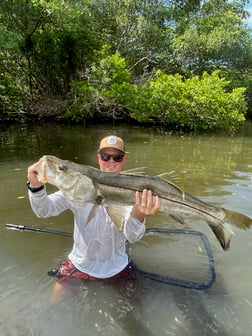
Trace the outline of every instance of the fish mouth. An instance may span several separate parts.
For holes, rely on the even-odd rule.
[[[38,177],[40,182],[44,183],[48,182],[46,180],[46,165],[47,167],[45,160],[44,161],[42,157],[39,161],[38,166]]]
[[[39,180],[43,183],[51,183],[52,181],[55,176],[52,169],[50,169],[49,165],[45,157],[42,157],[39,161],[38,168],[38,172]]]

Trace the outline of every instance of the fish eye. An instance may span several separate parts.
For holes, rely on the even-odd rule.
[[[65,172],[66,170],[67,172],[67,166],[65,165],[60,164],[58,167],[59,171]]]

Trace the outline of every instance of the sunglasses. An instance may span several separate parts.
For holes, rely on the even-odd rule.
[[[124,154],[114,154],[100,153],[100,154],[102,161],[108,162],[106,161],[108,161],[112,158],[115,162],[121,162],[123,160],[124,156]]]

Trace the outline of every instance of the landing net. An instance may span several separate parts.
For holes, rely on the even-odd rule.
[[[171,285],[194,289],[206,289],[212,286],[215,281],[216,277],[214,264],[214,260],[209,242],[206,236],[201,232],[190,230],[183,230],[163,228],[148,228],[145,235],[139,242],[131,245],[129,254],[136,273],[141,276],[152,280]]]

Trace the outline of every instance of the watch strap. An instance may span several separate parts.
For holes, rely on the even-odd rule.
[[[30,186],[30,182],[28,180],[26,184],[28,189],[33,193],[39,192],[40,191],[44,189],[44,183],[42,186],[33,188],[33,187]]]

